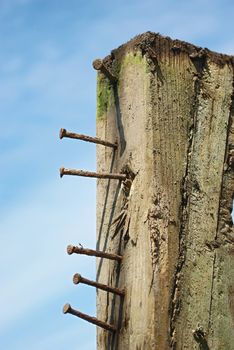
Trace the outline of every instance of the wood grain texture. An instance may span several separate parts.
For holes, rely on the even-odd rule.
[[[102,259],[97,259],[97,281],[120,288],[125,288],[124,302],[109,293],[97,291],[97,318],[118,326],[118,331],[112,334],[102,330],[97,331],[98,349],[135,350],[199,349],[208,350],[232,350],[233,338],[228,339],[226,334],[233,332],[234,283],[231,272],[233,267],[233,236],[231,215],[233,192],[233,173],[234,145],[231,125],[233,84],[233,58],[213,53],[183,42],[171,40],[152,33],[146,33],[115,50],[104,60],[105,64],[118,78],[118,84],[114,88],[102,74],[98,74],[97,137],[114,142],[118,139],[118,151],[97,145],[97,172],[126,173],[132,180],[131,186],[111,180],[97,180],[97,249],[123,255],[122,263]]]

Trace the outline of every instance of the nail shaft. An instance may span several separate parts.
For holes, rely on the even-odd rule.
[[[113,75],[110,71],[106,66],[103,61],[104,60],[98,59],[96,59],[93,63],[93,67],[94,69],[102,72],[112,83],[116,83],[117,81],[117,77]]]
[[[87,279],[81,276],[80,274],[76,273],[73,277],[73,283],[76,284],[82,283],[90,286],[98,288],[105,291],[113,293],[119,295],[123,297],[125,293],[125,291],[121,289],[113,287],[111,287],[107,285],[99,283],[98,282]]]
[[[105,329],[109,331],[115,332],[116,331],[116,327],[107,323],[97,319],[98,318],[92,317],[90,316],[72,308],[70,304],[65,304],[63,308],[63,313],[66,314],[68,313],[78,317],[87,321],[100,327]]]
[[[88,142],[99,144],[116,149],[117,147],[117,143],[112,143],[108,141],[103,140],[96,137],[91,137],[86,135],[70,132],[65,129],[62,128],[59,135],[61,140],[64,137],[69,138],[82,140]]]
[[[62,167],[61,169],[60,167],[60,177],[63,177],[63,175],[70,175],[79,176],[96,178],[109,179],[115,179],[124,181],[128,177],[124,174],[100,173],[86,171],[82,170],[71,169],[67,169]]]
[[[76,247],[78,246],[68,245],[67,248],[67,253],[70,255],[74,253],[78,254],[82,254],[86,255],[93,256],[110,259],[111,260],[122,261],[122,256],[120,255],[104,252],[90,249],[82,248]]]

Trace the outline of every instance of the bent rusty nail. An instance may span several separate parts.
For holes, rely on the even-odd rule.
[[[102,290],[116,294],[123,297],[125,295],[125,291],[122,289],[117,288],[108,286],[109,285],[102,284],[95,281],[90,280],[83,277],[80,274],[76,273],[73,277],[73,283],[76,284],[82,283],[90,286],[98,288]]]
[[[67,169],[63,167],[61,167],[60,170],[60,176],[62,179],[63,175],[70,175],[79,176],[96,178],[109,179],[114,179],[121,180],[123,181],[127,179],[127,176],[124,174],[105,173],[100,173],[92,172],[81,170],[71,169]]]
[[[107,68],[102,59],[97,59],[93,61],[93,67],[94,69],[102,72],[112,83],[116,83],[118,79],[117,78],[117,77],[113,75],[109,69]]]
[[[92,317],[90,316],[72,308],[70,304],[65,304],[63,308],[63,313],[66,314],[68,313],[85,320],[100,327],[109,331],[115,332],[117,330],[115,326],[112,325],[97,319],[98,318]]]
[[[96,144],[100,144],[109,147],[113,147],[111,148],[117,149],[117,141],[116,143],[112,143],[108,141],[103,140],[96,137],[93,137],[86,135],[70,132],[65,129],[61,128],[60,131],[59,135],[60,139],[64,138],[65,137],[69,138],[82,140],[88,142],[94,143]]]
[[[76,246],[70,245],[68,245],[67,248],[67,253],[70,255],[74,253],[78,254],[82,254],[86,255],[99,257],[104,258],[106,258],[112,260],[122,261],[122,256],[120,255],[109,253],[106,252],[89,249],[84,248],[80,248]]]

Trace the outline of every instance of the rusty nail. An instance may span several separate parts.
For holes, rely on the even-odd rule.
[[[70,175],[79,176],[96,178],[109,179],[114,179],[121,180],[123,181],[127,179],[127,176],[124,174],[100,173],[92,172],[81,170],[71,169],[67,169],[63,167],[61,167],[60,170],[60,176],[62,179],[63,175]]]
[[[105,329],[109,331],[115,332],[117,330],[114,326],[102,321],[97,319],[98,318],[92,317],[90,316],[72,308],[70,304],[65,304],[63,308],[63,313],[66,314],[68,313],[78,317],[87,321],[100,327]]]
[[[99,144],[116,149],[117,147],[117,143],[112,143],[108,141],[103,140],[96,137],[86,136],[88,135],[79,134],[67,131],[66,129],[61,128],[60,131],[59,136],[61,140],[64,137],[75,139],[83,140],[84,141]]]
[[[71,255],[72,254],[74,253],[74,248],[76,247],[72,245],[68,245],[67,248],[67,254]]]
[[[99,257],[104,258],[106,258],[112,260],[122,261],[122,256],[120,255],[109,253],[106,252],[89,249],[84,248],[80,248],[76,246],[70,245],[68,245],[67,248],[67,253],[70,255],[74,253],[78,254],[82,254],[86,255]]]
[[[102,72],[112,83],[116,83],[117,81],[117,77],[112,74],[108,68],[107,68],[102,59],[97,59],[93,61],[93,67],[94,69]]]
[[[123,297],[125,293],[125,291],[121,289],[113,287],[90,280],[83,277],[80,274],[76,273],[73,277],[73,283],[76,284],[82,283],[87,285],[95,287],[105,291],[113,293]]]
[[[60,129],[59,138],[62,139],[64,137],[66,137],[66,129],[62,128]]]

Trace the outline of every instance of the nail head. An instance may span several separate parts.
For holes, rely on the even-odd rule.
[[[79,284],[81,280],[81,278],[82,278],[80,274],[76,273],[73,277],[73,283],[75,284]]]
[[[66,132],[66,129],[62,128],[61,127],[59,135],[60,139],[61,139],[65,136]]]
[[[92,63],[94,69],[96,70],[100,70],[101,69],[103,65],[103,61],[101,59],[97,59],[93,61],[93,65]]]
[[[71,255],[72,253],[73,255],[74,250],[74,246],[72,245],[68,245],[67,248],[67,254]]]
[[[62,178],[64,174],[64,169],[66,168],[62,167],[60,169],[60,177]]]
[[[66,303],[63,308],[63,312],[64,314],[68,313],[71,309],[71,305],[68,303]]]

